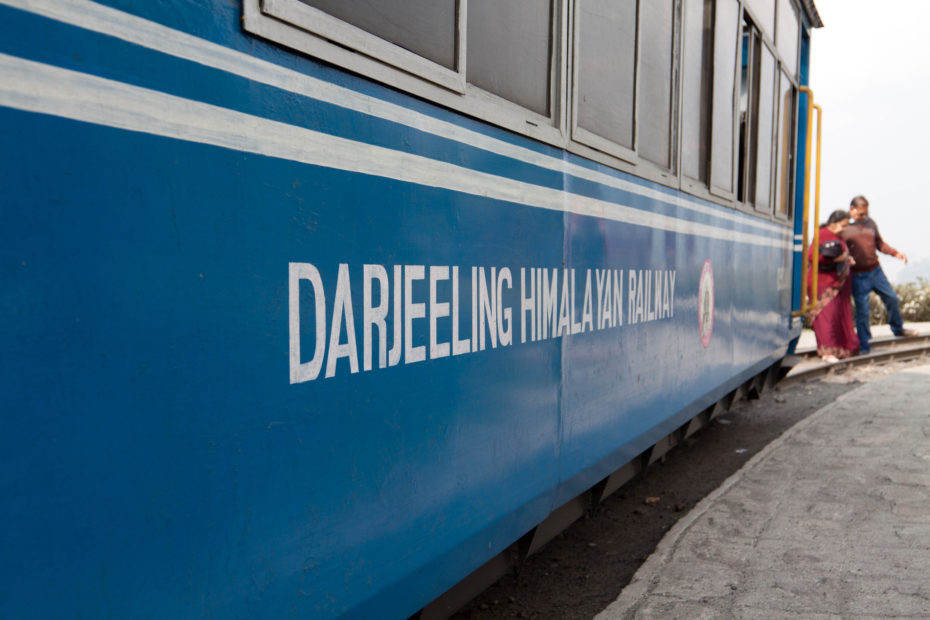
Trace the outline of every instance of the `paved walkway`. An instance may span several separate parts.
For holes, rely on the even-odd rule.
[[[616,600],[596,620],[628,618],[694,619],[701,618],[768,618],[815,619],[930,618],[930,365],[912,368],[863,385],[796,425],[757,455],[675,525]]]

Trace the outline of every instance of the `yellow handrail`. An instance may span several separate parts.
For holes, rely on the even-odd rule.
[[[820,207],[822,120],[823,113],[821,106],[814,104],[812,90],[805,86],[801,86],[800,91],[807,94],[807,128],[804,185],[804,199],[802,233],[802,290],[800,300],[800,309],[794,312],[792,316],[799,316],[807,313],[816,305],[819,274],[819,233]],[[817,112],[817,140],[813,247],[811,265],[809,270],[807,254],[809,246],[808,241],[808,235],[810,208],[810,179],[814,112],[815,108]],[[809,280],[812,286],[808,287]]]
[[[821,165],[821,147],[822,107],[814,103],[813,107],[817,112],[817,147],[816,166],[815,189],[815,206],[814,215],[813,254],[812,258],[813,276],[811,288],[811,292],[810,307],[813,308],[817,304],[819,292],[818,286],[819,266],[819,251],[820,209]]]

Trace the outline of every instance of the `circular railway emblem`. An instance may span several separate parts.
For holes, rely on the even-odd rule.
[[[704,262],[700,278],[699,289],[699,306],[698,310],[699,328],[702,344],[705,348],[709,345],[711,338],[713,329],[715,304],[714,297],[714,280],[712,266],[709,258]]]

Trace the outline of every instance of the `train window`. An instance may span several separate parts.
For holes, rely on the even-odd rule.
[[[561,71],[565,0],[422,0],[243,0],[244,29],[381,82],[486,120],[555,143],[565,137],[558,123],[560,115],[554,77]]]
[[[772,211],[771,193],[775,74],[775,56],[763,42],[761,33],[747,16],[743,23],[740,100],[739,105],[739,147],[737,199],[760,210]]]
[[[711,154],[711,190],[724,195],[732,195],[734,191],[733,166],[734,112],[735,74],[737,55],[737,43],[739,35],[739,15],[740,9],[737,0],[716,0],[714,27],[714,64]]]
[[[303,3],[399,46],[450,69],[455,69],[456,0],[298,0]]]
[[[639,33],[640,40],[637,90],[639,98],[636,115],[637,121],[637,151],[640,156],[665,168],[670,168],[670,154],[673,60],[673,27],[674,23],[673,0],[651,0],[641,3]]]
[[[792,76],[797,72],[799,28],[798,14],[791,0],[778,0],[777,26],[775,39],[777,48],[784,61],[786,67]]]
[[[576,138],[596,148],[618,156],[630,156],[634,145],[634,122],[637,0],[580,0],[576,5],[575,26],[575,106]]]
[[[799,9],[791,0],[454,0],[243,0],[245,30],[458,111],[614,165],[617,159],[640,165],[641,175],[667,184],[680,160],[681,187],[748,204],[782,213],[783,159],[794,157],[778,143],[784,132],[777,65],[781,65],[791,84],[796,76],[800,30]],[[766,35],[774,26],[774,40]]]
[[[778,117],[776,169],[776,191],[775,202],[777,216],[786,217],[791,216],[791,209],[793,188],[792,183],[795,158],[796,104],[797,99],[795,89],[788,76],[780,71],[780,77],[778,107]]]
[[[758,97],[761,36],[747,17],[743,23],[741,44],[742,50],[741,56],[740,93],[738,115],[739,131],[739,152],[737,182],[737,201],[754,203],[758,128]]]
[[[758,150],[756,172],[756,185],[754,195],[756,208],[760,210],[771,211],[772,159],[774,120],[774,110],[776,79],[776,69],[774,55],[764,44],[761,49],[760,68],[760,77],[758,87],[758,104],[756,108],[758,112]]]
[[[492,0],[470,0],[468,4],[467,53],[467,81],[479,87],[544,115],[549,115],[551,38],[551,0],[509,0],[503,3]]]
[[[709,152],[710,96],[712,86],[713,54],[713,0],[685,0],[683,6],[683,24],[681,130],[681,163],[683,175],[703,183],[707,182],[708,174],[707,165]]]
[[[272,37],[303,49],[309,49],[324,58],[346,59],[345,50],[352,51],[350,66],[360,54],[381,64],[391,66],[459,93],[464,92],[464,78],[459,70],[460,58],[460,17],[465,3],[450,0],[246,0],[246,28]],[[280,34],[279,23],[291,25],[309,39],[292,39],[291,33]],[[264,18],[250,19],[250,12],[257,10]]]

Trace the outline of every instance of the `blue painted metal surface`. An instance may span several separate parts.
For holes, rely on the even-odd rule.
[[[665,230],[280,157],[147,125],[147,119],[87,121],[73,102],[50,108],[53,91],[0,106],[0,132],[6,145],[0,175],[4,196],[0,216],[0,392],[3,402],[0,483],[0,617],[307,617],[409,615],[522,535],[565,501],[589,487],[782,354],[791,336],[785,320],[790,308],[775,275],[792,260],[790,234],[758,228],[754,219],[705,202],[700,211],[676,206],[677,193],[412,99],[249,38],[239,30],[239,8],[229,2],[149,3],[115,0],[105,4],[165,26],[522,147],[636,184],[635,191],[606,186],[275,87],[65,21],[0,4],[0,50],[9,65],[56,77],[51,67],[175,97],[435,161],[569,195],[603,201],[731,235],[775,239],[770,245]],[[364,265],[384,266],[393,303],[396,265],[412,275],[403,315],[423,304],[396,366],[375,369],[353,372],[349,352],[312,380],[291,384],[290,264],[311,264],[318,270],[326,299],[324,356],[349,341],[348,315],[354,320],[357,362],[362,366]],[[452,343],[452,320],[430,301],[429,277],[436,267],[459,267],[459,338],[473,338],[472,267],[510,271],[510,282],[500,280],[498,321],[507,317],[512,343],[461,355],[434,357],[429,351],[432,314],[438,343]],[[521,271],[576,276],[567,307],[579,333],[533,341],[522,303]],[[675,274],[674,297],[654,320],[632,321],[629,303],[630,272]],[[602,325],[597,270],[623,270],[623,325]],[[698,315],[701,265],[713,262],[716,310],[709,347],[701,344]],[[313,288],[306,279],[298,284],[302,362],[308,363],[316,344]],[[333,323],[341,264],[345,265],[353,308]],[[452,303],[452,280],[436,280],[437,303]],[[590,273],[593,310],[585,328],[585,281]],[[409,363],[416,347],[424,347],[426,360]],[[385,319],[393,347],[393,309]]]
[[[805,170],[808,165],[806,158],[806,146],[808,127],[807,111],[808,107],[808,93],[799,92],[798,137],[796,146],[797,160],[796,171],[794,232],[798,240],[803,233],[803,210],[805,190],[804,184]],[[800,307],[802,300],[801,284],[803,253],[799,251],[794,255],[793,266],[793,280],[796,284],[792,294],[792,307],[796,310]],[[800,73],[800,82],[802,86],[809,86],[810,37],[805,34],[801,38]],[[811,220],[811,226],[818,226],[819,222],[813,222],[813,209],[810,216]]]

